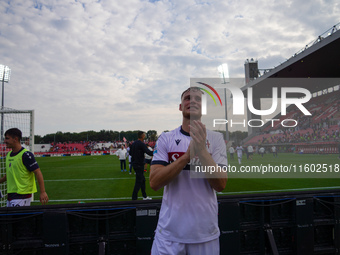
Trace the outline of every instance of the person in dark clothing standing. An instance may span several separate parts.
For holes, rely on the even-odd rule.
[[[149,200],[153,199],[151,198],[146,195],[145,188],[144,164],[144,153],[151,156],[153,155],[153,152],[149,150],[145,144],[143,142],[146,135],[144,132],[140,131],[138,133],[138,140],[135,141],[131,146],[130,150],[132,158],[131,161],[132,161],[132,165],[136,173],[136,177],[134,189],[132,195],[132,200],[137,200],[139,191],[141,188],[143,199],[144,200]]]

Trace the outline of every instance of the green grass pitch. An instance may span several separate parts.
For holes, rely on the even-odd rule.
[[[116,156],[103,155],[105,156],[54,157],[45,157],[37,158],[38,163],[43,173],[45,181],[45,186],[50,200],[49,204],[63,204],[67,203],[115,201],[124,200],[131,200],[131,196],[135,181],[135,174],[129,175],[129,172],[121,172],[120,167],[120,162]],[[238,170],[242,166],[254,166],[267,165],[278,166],[283,164],[289,166],[295,164],[297,171],[288,176],[286,173],[275,173],[271,175],[256,174],[256,176],[252,175],[244,175],[243,178],[239,178],[230,172],[226,188],[220,195],[227,195],[276,192],[340,188],[340,172],[334,174],[329,178],[325,178],[324,172],[318,176],[310,171],[301,176],[298,166],[306,167],[306,170],[313,168],[316,171],[321,171],[323,166],[327,166],[328,170],[335,167],[340,164],[340,160],[337,155],[311,155],[289,154],[279,154],[278,158],[274,158],[272,154],[265,154],[263,158],[259,155],[254,155],[253,160],[247,160],[244,154],[241,165],[239,165],[236,158],[233,160],[228,160],[231,166]],[[149,171],[145,173],[146,181],[146,194],[154,199],[160,199],[164,190],[154,191],[150,188],[149,181]],[[39,193],[35,193],[33,205],[38,205]],[[140,191],[138,199],[142,199]]]

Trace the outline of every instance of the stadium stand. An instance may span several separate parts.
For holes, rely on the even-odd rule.
[[[90,141],[92,142],[77,142],[79,143],[74,142],[45,144],[36,144],[34,147],[34,152],[35,156],[43,156],[47,157],[52,156],[69,156],[92,155],[109,155],[107,154],[113,155],[117,149],[124,142],[117,141],[113,142],[109,142],[103,141],[96,142]],[[151,142],[146,143],[153,148],[155,146],[155,142],[151,141]]]
[[[273,126],[271,122],[269,122],[263,127],[261,133],[253,137],[244,143],[244,146],[252,145],[257,146],[262,145],[268,147],[278,144],[282,150],[283,146],[280,145],[286,145],[289,147],[295,147],[294,150],[297,153],[338,153],[337,143],[340,139],[340,90],[336,91],[312,98],[305,106],[308,111],[313,115],[309,116],[304,116],[300,110],[295,105],[288,107],[287,115],[281,116],[280,114],[272,118],[280,121],[275,121]],[[283,128],[279,123],[285,119],[295,119],[299,124],[293,128]],[[286,125],[292,125],[287,122]]]

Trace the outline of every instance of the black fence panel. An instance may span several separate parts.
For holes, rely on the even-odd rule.
[[[0,254],[49,255],[89,255],[150,254],[161,205],[160,199],[150,201],[133,201],[98,203],[62,205],[37,206],[0,209]],[[311,193],[307,192],[293,193],[278,193],[257,195],[229,196],[218,197],[219,210],[220,244],[221,254],[257,254],[261,255],[274,254],[294,254],[298,255],[313,254],[340,254],[340,190],[330,190]]]

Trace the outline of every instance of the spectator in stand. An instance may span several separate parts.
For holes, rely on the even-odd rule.
[[[121,145],[121,148],[116,151],[115,155],[117,155],[120,161],[121,172],[125,172],[127,171],[126,168],[126,163],[127,151],[124,146],[125,145]]]

